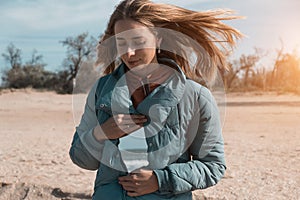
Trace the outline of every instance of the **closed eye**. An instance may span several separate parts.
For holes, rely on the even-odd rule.
[[[146,38],[142,37],[143,36],[139,36],[137,37],[133,37],[132,39],[134,43],[134,45],[144,45],[146,42]]]
[[[126,40],[123,38],[116,38],[116,39],[117,46],[121,46],[119,47],[124,46],[126,45]]]
[[[137,45],[143,45],[147,42],[144,40],[140,41],[135,41],[134,44]]]
[[[126,42],[117,42],[117,46],[123,47],[121,46],[126,46]]]

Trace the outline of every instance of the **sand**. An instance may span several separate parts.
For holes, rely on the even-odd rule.
[[[76,124],[79,120],[82,107],[78,106],[73,119],[72,102],[82,104],[84,96],[77,95],[72,101],[72,95],[59,95],[52,92],[39,92],[31,89],[12,91],[1,91],[0,98],[0,200],[14,199],[91,199],[93,187],[95,172],[81,169],[72,163],[68,154]],[[282,95],[272,94],[255,94],[228,94],[223,133],[225,143],[226,159],[228,168],[224,177],[216,186],[203,190],[194,191],[194,199],[300,199],[300,111],[300,96],[289,94]]]

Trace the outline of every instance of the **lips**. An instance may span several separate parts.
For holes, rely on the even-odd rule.
[[[132,60],[128,61],[128,63],[132,66],[137,65],[140,60]]]

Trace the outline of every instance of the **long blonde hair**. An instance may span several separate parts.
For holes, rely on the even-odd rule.
[[[111,16],[104,34],[101,39],[97,48],[98,54],[96,65],[102,64],[106,67],[103,74],[108,74],[115,70],[116,66],[117,48],[114,40],[110,40],[109,44],[104,42],[114,36],[114,28],[116,21],[124,19],[132,19],[150,28],[161,28],[178,32],[191,38],[199,44],[209,57],[209,59],[197,59],[193,67],[186,59],[186,52],[178,53],[162,49],[157,55],[157,57],[169,58],[175,61],[189,78],[196,80],[203,79],[208,82],[214,80],[217,70],[226,70],[227,66],[226,57],[229,51],[235,46],[236,40],[242,37],[242,33],[228,25],[224,24],[221,20],[229,20],[239,18],[235,16],[231,16],[231,11],[222,10],[206,11],[194,11],[172,5],[166,4],[154,3],[149,0],[122,0],[117,6]],[[161,46],[169,46],[181,44],[190,48],[195,57],[199,58],[203,58],[203,51],[199,51],[195,45],[189,44],[190,42],[179,37],[176,38],[176,43],[174,43],[174,37],[171,39],[163,38]]]

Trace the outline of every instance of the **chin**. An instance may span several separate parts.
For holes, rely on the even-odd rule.
[[[145,64],[138,62],[139,63],[130,64],[132,63],[127,63],[127,67],[131,68],[129,69],[136,68],[144,68],[142,67],[146,65]]]

